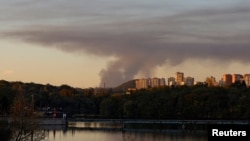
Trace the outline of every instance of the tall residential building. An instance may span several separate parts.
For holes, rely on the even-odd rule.
[[[223,86],[227,87],[231,85],[232,83],[232,75],[230,74],[224,74],[222,78],[223,84]]]
[[[232,83],[236,83],[234,82],[241,81],[243,79],[243,75],[239,74],[233,74],[232,77]]]
[[[135,81],[136,87],[136,89],[145,89],[149,88],[150,82],[150,80],[148,79],[138,79]]]
[[[192,77],[188,77],[184,78],[184,85],[189,86],[193,86],[194,84],[194,78]]]
[[[215,77],[213,76],[210,77],[213,87],[214,86],[218,86],[219,85],[218,82],[217,82]]]
[[[207,77],[206,82],[208,86],[217,86],[220,84],[215,80],[217,79],[213,76],[209,76],[211,77]]]
[[[155,78],[151,78],[145,79],[146,78],[141,79],[137,79],[135,82],[135,88],[138,89],[144,89],[142,88],[146,89],[152,87],[159,87],[164,86],[166,85],[165,78],[159,78],[153,77]]]
[[[152,87],[156,87],[165,86],[166,85],[165,80],[165,78],[159,78],[155,77],[151,79],[150,80],[150,84],[148,84]]]
[[[161,78],[160,81],[160,86],[166,86],[166,83],[165,78]]]
[[[160,85],[160,79],[155,77],[149,80],[152,80],[150,82],[150,86],[153,87],[159,87]]]
[[[247,87],[250,87],[250,74],[245,74],[243,78]]]
[[[168,86],[175,86],[176,84],[175,78],[173,77],[169,77],[167,83]]]
[[[184,73],[180,72],[176,72],[176,81],[177,85],[181,85],[182,83],[183,81],[184,83]]]

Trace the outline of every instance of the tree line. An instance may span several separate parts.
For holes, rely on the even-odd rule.
[[[210,87],[207,85],[199,85],[191,87],[185,86],[152,88],[133,91],[128,95],[118,92],[111,88],[100,91],[97,94],[93,88],[84,89],[74,88],[68,85],[54,86],[49,84],[45,85],[33,83],[13,82],[9,82],[1,79],[0,84],[0,115],[10,115],[13,103],[13,102],[18,93],[22,92],[27,103],[34,103],[34,111],[47,111],[49,106],[50,109],[57,109],[67,113],[69,117],[75,115],[95,115],[104,118],[116,118],[139,119],[250,119],[250,88],[238,83],[226,88],[222,87]]]

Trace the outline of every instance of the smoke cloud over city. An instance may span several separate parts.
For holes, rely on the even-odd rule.
[[[59,16],[58,22],[51,21],[47,23],[45,19],[40,23],[36,23],[24,24],[20,27],[13,29],[7,29],[1,32],[1,37],[14,39],[18,39],[25,42],[41,45],[46,48],[55,48],[70,53],[81,54],[83,55],[87,53],[97,56],[106,57],[114,57],[115,59],[109,62],[106,68],[100,70],[101,85],[106,82],[111,86],[116,86],[135,77],[139,73],[150,76],[156,67],[161,66],[167,63],[170,65],[178,65],[188,59],[209,59],[213,61],[228,63],[235,61],[242,63],[249,63],[250,41],[250,6],[240,3],[229,4],[222,7],[206,7],[201,4],[202,7],[192,7],[185,9],[178,8],[179,4],[173,2],[169,5],[162,6],[161,3],[153,3],[142,5],[135,3],[134,8],[132,4],[124,5],[104,5],[100,11],[89,10],[85,5],[83,12],[79,12],[80,8],[78,7],[64,13],[68,18],[68,22],[63,21],[63,15],[58,8],[58,15],[52,12],[52,18]],[[30,13],[27,19],[36,19],[36,14]],[[44,12],[45,17],[49,17],[48,13]],[[98,3],[91,2],[92,6]],[[72,21],[70,15],[74,15]]]

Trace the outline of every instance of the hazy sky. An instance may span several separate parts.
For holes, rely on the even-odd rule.
[[[159,77],[167,78],[175,75],[175,72],[179,71],[184,72],[186,76],[194,77],[198,81],[204,81],[207,76],[215,76],[218,81],[224,73],[239,73],[241,74],[250,73],[250,0],[136,0],[55,0],[10,0],[8,1],[1,1],[0,10],[0,79],[11,81],[18,81],[57,85],[67,84],[72,86],[81,88],[102,86],[104,82],[107,87],[116,86],[134,78]]]

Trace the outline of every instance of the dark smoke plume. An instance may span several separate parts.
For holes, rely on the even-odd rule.
[[[170,15],[165,15],[134,18],[127,15],[123,15],[124,17],[104,15],[96,13],[96,15],[101,22],[93,21],[94,22],[80,20],[81,23],[73,23],[56,25],[46,24],[37,24],[25,25],[20,28],[3,32],[2,37],[22,39],[23,41],[42,45],[48,48],[56,48],[71,53],[89,53],[98,56],[108,57],[111,56],[117,58],[108,64],[107,68],[100,71],[101,80],[100,85],[106,83],[110,86],[116,86],[124,82],[134,78],[136,74],[141,73],[150,76],[153,72],[154,68],[163,65],[168,62],[172,65],[176,65],[180,64],[187,59],[209,59],[221,62],[226,62],[237,61],[245,63],[249,63],[250,41],[250,6],[237,6],[235,7],[201,9],[191,10]],[[104,20],[107,16],[108,20]]]

